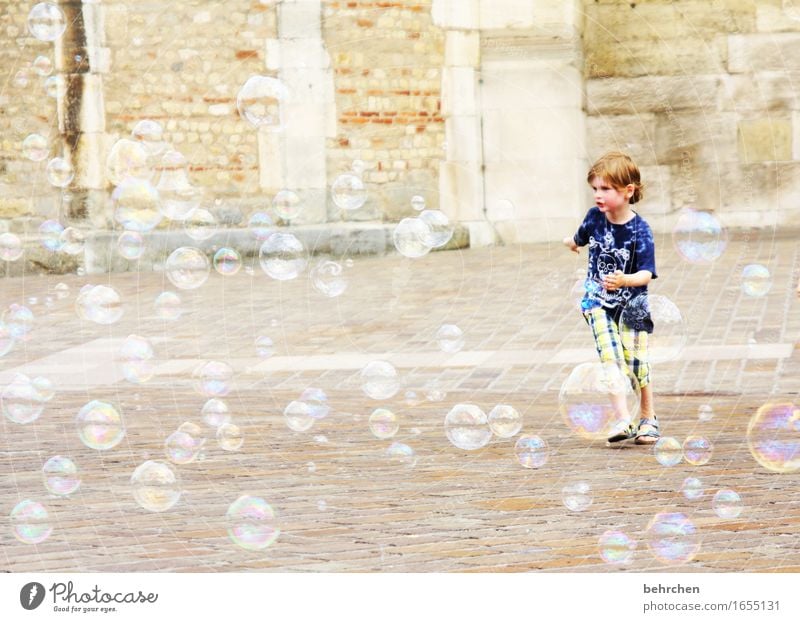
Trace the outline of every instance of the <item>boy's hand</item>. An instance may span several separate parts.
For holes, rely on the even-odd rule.
[[[568,236],[563,239],[563,244],[572,251],[579,254],[579,248],[572,237]]]
[[[603,284],[605,289],[609,291],[614,291],[623,287],[625,287],[625,274],[620,270],[616,270],[614,273],[603,276]]]

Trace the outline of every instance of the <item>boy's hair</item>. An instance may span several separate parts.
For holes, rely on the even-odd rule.
[[[587,176],[587,182],[591,184],[594,177],[600,177],[615,188],[621,190],[631,183],[634,187],[634,191],[629,200],[630,205],[639,202],[643,197],[643,186],[639,169],[628,155],[618,151],[613,151],[605,154],[592,165]]]

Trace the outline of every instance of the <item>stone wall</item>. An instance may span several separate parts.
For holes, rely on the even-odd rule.
[[[726,226],[800,225],[800,102],[797,87],[800,76],[800,3],[789,0],[701,0],[629,2],[585,0],[584,42],[588,124],[588,149],[590,159],[611,148],[628,151],[641,166],[649,188],[641,209],[657,227],[667,230],[681,208],[690,207],[715,211]]]

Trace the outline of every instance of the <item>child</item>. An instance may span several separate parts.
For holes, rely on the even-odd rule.
[[[653,408],[653,395],[646,349],[647,337],[654,329],[649,313],[630,313],[622,322],[622,312],[626,304],[637,296],[646,295],[648,283],[656,277],[654,243],[652,232],[646,221],[629,207],[642,199],[642,185],[638,168],[628,155],[618,152],[610,152],[601,157],[590,169],[587,179],[594,192],[595,206],[590,209],[574,236],[565,238],[563,242],[572,251],[578,253],[581,246],[589,245],[588,269],[585,294],[581,303],[584,318],[592,329],[597,350],[602,362],[616,361],[631,369],[641,388],[641,421],[607,439],[612,443],[634,438],[637,444],[653,444],[660,438],[659,427]]]

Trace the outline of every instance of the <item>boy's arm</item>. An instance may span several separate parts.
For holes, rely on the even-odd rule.
[[[604,287],[609,291],[613,291],[625,287],[637,287],[646,285],[652,280],[652,273],[647,270],[641,270],[633,274],[624,274],[622,271],[618,270],[613,273],[605,276],[603,280]]]
[[[574,237],[568,236],[563,239],[563,244],[572,251],[579,254],[579,247],[575,242]]]

